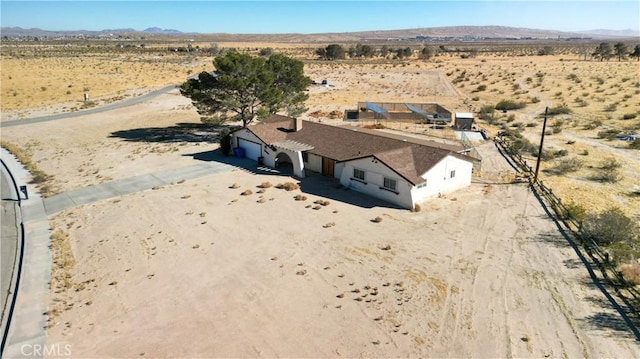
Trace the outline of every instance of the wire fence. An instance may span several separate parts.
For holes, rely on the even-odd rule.
[[[571,244],[590,260],[584,264],[596,266],[602,274],[602,280],[606,285],[605,291],[613,289],[617,295],[626,305],[626,310],[622,314],[640,341],[640,335],[637,328],[640,324],[640,293],[635,285],[627,281],[611,260],[608,252],[602,248],[592,239],[583,235],[581,222],[573,216],[570,209],[554,194],[553,190],[537,179],[534,171],[523,158],[512,146],[508,138],[495,137],[494,141],[501,151],[508,156],[508,160],[528,179],[530,186],[535,195],[551,209],[555,220],[563,225],[566,230],[576,239],[579,246],[575,242]],[[593,278],[592,268],[588,268]],[[574,240],[569,236],[570,241]]]

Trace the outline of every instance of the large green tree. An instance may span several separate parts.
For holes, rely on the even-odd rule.
[[[606,42],[603,42],[599,44],[599,45],[596,49],[593,54],[594,57],[599,58],[600,58],[600,61],[607,60],[611,59],[612,53],[612,48],[610,43]]]
[[[614,44],[614,49],[615,53],[619,60],[620,61],[627,55],[628,49],[627,51],[627,46],[622,42],[616,42],[618,43]]]
[[[634,48],[633,52],[630,53],[631,58],[632,57],[636,57],[637,60],[640,61],[640,45],[636,45]]]
[[[320,48],[316,49],[316,54],[323,59],[330,60],[345,59],[345,54],[346,52],[343,46],[338,44],[331,44],[324,48]]]
[[[284,109],[289,116],[295,116],[304,111],[303,103],[309,96],[304,92],[311,83],[311,79],[303,75],[303,62],[278,54],[272,55],[267,59],[234,52],[227,52],[224,56],[214,58],[215,72],[201,72],[197,78],[192,78],[183,83],[180,89],[182,95],[191,99],[204,121],[220,124],[232,120],[241,121],[244,127],[256,120],[263,119]]]

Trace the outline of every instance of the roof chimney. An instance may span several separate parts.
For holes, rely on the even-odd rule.
[[[302,128],[302,119],[296,118],[294,118],[294,131],[297,132],[301,130]]]

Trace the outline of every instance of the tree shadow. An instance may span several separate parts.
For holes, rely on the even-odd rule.
[[[555,231],[549,231],[551,232],[539,233],[535,239],[542,243],[549,244],[557,248],[566,248],[570,246],[567,240],[562,234]],[[582,262],[578,260],[578,262]]]
[[[174,126],[166,127],[158,127],[140,128],[116,131],[111,133],[110,138],[120,138],[126,141],[133,142],[153,142],[158,143],[197,142],[214,143],[218,142],[220,132],[229,126],[213,126],[201,123],[179,123]]]
[[[580,319],[581,322],[585,323],[595,330],[603,330],[607,332],[606,336],[618,338],[633,339],[637,339],[633,332],[630,329],[628,325],[621,316],[614,313],[608,313],[600,312],[584,318]]]

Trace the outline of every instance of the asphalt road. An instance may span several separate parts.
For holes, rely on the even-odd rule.
[[[19,209],[18,204],[15,200],[17,196],[11,180],[5,170],[3,165],[0,177],[0,193],[2,200],[1,204],[2,210],[0,217],[1,225],[0,242],[0,310],[2,311],[1,322],[4,322],[4,316],[7,311],[7,304],[15,265],[18,236],[18,228],[16,222],[16,214]]]
[[[135,97],[129,99],[95,108],[81,111],[60,113],[58,114],[32,118],[0,122],[0,128],[25,125],[62,119],[93,114],[113,110],[140,103],[151,99],[155,97],[168,92],[180,85],[169,85],[141,96]]]

